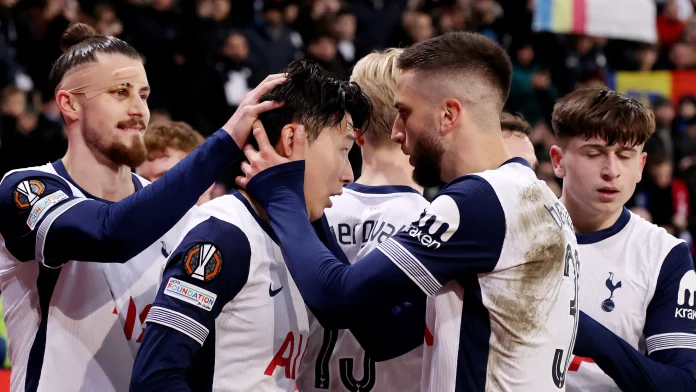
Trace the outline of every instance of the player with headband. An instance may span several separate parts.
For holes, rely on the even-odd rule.
[[[68,151],[61,160],[41,166],[16,170],[8,173],[0,183],[0,263],[0,280],[12,367],[11,391],[127,391],[134,358],[144,331],[143,324],[156,293],[162,265],[185,223],[184,217],[200,196],[240,154],[258,114],[283,105],[275,102],[258,103],[258,97],[284,81],[283,75],[270,76],[249,94],[232,118],[195,151],[151,185],[130,171],[147,157],[143,138],[150,116],[147,101],[149,89],[142,56],[128,44],[114,37],[96,36],[91,28],[81,23],[67,28],[62,37],[64,53],[53,66],[49,79],[56,87],[55,98],[68,132]]]

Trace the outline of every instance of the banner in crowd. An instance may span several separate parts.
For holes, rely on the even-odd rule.
[[[654,72],[617,72],[609,75],[607,82],[608,86],[618,92],[629,96],[639,100],[644,103],[648,104],[659,96],[670,99],[676,103],[685,95],[691,95],[696,97],[696,71],[656,71]]]
[[[562,34],[581,34],[634,41],[653,43],[657,42],[656,15],[656,6],[654,0],[536,0],[536,5],[533,23],[534,30]]]

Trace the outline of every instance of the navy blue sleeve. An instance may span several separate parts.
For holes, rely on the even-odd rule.
[[[332,254],[316,235],[307,217],[303,188],[304,176],[304,161],[296,161],[266,169],[254,177],[247,186],[247,190],[257,199],[268,213],[272,226],[278,237],[290,272],[303,296],[306,303],[313,312],[340,312],[362,314],[367,310],[387,306],[393,307],[420,295],[420,291],[416,285],[380,252],[374,251],[353,265],[346,265]]]
[[[407,302],[392,308],[366,310],[360,317],[342,312],[332,312],[322,313],[316,309],[312,312],[323,326],[340,326],[349,328],[356,339],[372,359],[376,361],[383,361],[398,357],[420,346],[423,342],[425,323],[426,296],[422,295],[412,302]],[[337,259],[345,264],[351,265],[330,229],[326,215],[312,224],[319,239]]]
[[[187,379],[187,371],[192,365],[192,360],[201,346],[197,342],[182,334],[177,333],[170,328],[157,324],[151,324],[146,329],[143,341],[137,353],[130,384],[130,392],[154,392],[158,391],[167,392],[188,392],[192,390]]]
[[[142,251],[174,226],[196,202],[200,196],[233,161],[240,155],[240,151],[233,139],[221,129],[157,181],[117,203],[109,203],[83,198],[75,198],[67,185],[60,186],[52,180],[65,183],[55,176],[44,173],[38,177],[28,177],[17,174],[6,177],[0,186],[0,216],[13,216],[12,222],[0,226],[0,232],[14,249],[8,248],[19,261],[36,260],[49,267],[57,267],[70,260],[82,260],[96,262],[125,262]],[[22,193],[29,183],[29,192],[33,189],[31,181],[41,182],[47,189],[42,195],[29,194],[30,198],[20,206],[16,199],[24,200]],[[64,192],[67,198],[55,194],[56,190]],[[26,220],[26,224],[21,227],[21,220]],[[43,212],[35,213],[42,206]],[[28,202],[31,208],[24,207]]]
[[[428,295],[433,295],[446,283],[472,274],[490,272],[494,270],[497,264],[502,250],[506,229],[505,214],[496,193],[490,184],[481,177],[473,175],[460,178],[446,186],[420,216],[408,228],[391,238],[381,243],[377,248],[407,275]]]
[[[333,234],[325,213],[319,220],[312,222],[312,226],[319,239],[327,248],[335,256],[342,262],[347,265],[351,264]]]
[[[628,391],[693,392],[696,388],[696,376],[693,372],[694,366],[694,356],[682,350],[673,350],[671,363],[662,363],[651,357],[646,357],[625,341],[586,314],[581,311],[576,342],[572,353],[579,356],[592,358],[599,367],[610,377],[614,380],[621,390]]]
[[[648,354],[651,358],[669,360],[672,350],[685,350],[696,363],[696,274],[693,261],[687,244],[682,242],[671,250],[662,264],[658,278],[654,295],[647,309],[646,320],[644,332]],[[694,374],[696,374],[696,368],[692,368]]]
[[[167,386],[184,388],[180,385],[185,379],[185,375],[194,363],[194,359],[209,335],[214,332],[215,320],[226,303],[232,300],[247,282],[251,254],[250,245],[246,236],[238,227],[212,217],[197,225],[188,232],[167,263],[157,295],[146,319],[147,326],[141,346],[136,357],[131,383],[133,390],[149,391]]]
[[[4,178],[0,185],[0,233],[4,237],[6,249],[17,259],[22,262],[36,259],[37,249],[37,237],[40,224],[45,221],[47,213],[58,211],[71,206],[80,200],[74,196],[70,185],[59,177],[49,173],[33,170],[28,170],[13,173]],[[40,238],[45,238],[43,231]],[[39,245],[43,240],[38,240]]]

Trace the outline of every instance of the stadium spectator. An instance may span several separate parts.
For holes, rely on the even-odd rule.
[[[196,149],[199,145],[203,143],[204,139],[201,135],[187,124],[183,122],[165,121],[151,124],[145,133],[144,138],[145,144],[147,151],[147,158],[141,165],[136,168],[136,173],[149,181],[154,181],[160,178],[163,174]],[[196,204],[199,205],[211,200],[211,195],[214,185],[211,185],[199,199]]]

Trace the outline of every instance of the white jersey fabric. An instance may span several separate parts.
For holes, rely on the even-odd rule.
[[[47,266],[43,256],[43,247],[55,219],[81,201],[92,198],[71,181],[61,161],[43,166],[12,171],[5,176],[0,186],[3,192],[11,192],[15,203],[2,208],[25,210],[16,216],[23,221],[3,222],[2,247],[0,251],[0,287],[9,343],[9,355],[12,366],[11,391],[127,391],[134,359],[144,332],[144,322],[156,293],[160,277],[161,267],[184,227],[186,217],[148,248],[125,263],[94,263],[73,260],[58,266]],[[133,174],[136,191],[150,183]]]
[[[307,349],[309,333],[309,322],[305,304],[288,271],[276,239],[270,226],[259,218],[249,203],[239,192],[233,192],[201,205],[190,219],[184,233],[166,266],[158,293],[146,322],[165,326],[194,340],[199,348],[191,364],[195,369],[195,379],[187,379],[188,387],[194,390],[233,391],[294,391],[298,370]],[[169,341],[173,346],[150,346],[147,337],[142,350],[165,350],[178,359],[186,354],[179,355],[173,338]],[[143,363],[144,367],[159,368],[158,363]]]
[[[566,372],[575,339],[579,314],[577,310],[578,266],[577,244],[567,212],[543,181],[538,180],[526,161],[514,157],[497,169],[460,177],[445,186],[426,210],[406,230],[380,244],[377,248],[428,295],[425,341],[421,391],[435,392],[468,391],[495,391],[536,392],[564,390]]]
[[[315,318],[310,315],[310,338],[305,359],[300,367],[297,383],[300,391],[323,391],[350,392],[354,391],[407,392],[419,392],[422,363],[422,346],[390,361],[376,362],[367,356],[365,352],[349,330],[325,330]],[[332,198],[333,206],[325,211],[331,231],[350,262],[359,260],[385,240],[409,226],[413,216],[422,212],[429,204],[416,189],[405,186],[370,186],[355,183],[345,186],[342,195]]]
[[[675,350],[696,350],[696,307],[693,302],[696,291],[696,277],[688,248],[683,240],[678,239],[653,224],[624,208],[620,217],[614,225],[598,232],[576,235],[583,264],[580,279],[580,309],[642,353],[661,362],[666,362],[655,356],[665,355],[677,358]],[[604,392],[621,390],[590,358],[574,356],[568,374],[568,391],[581,391]]]

